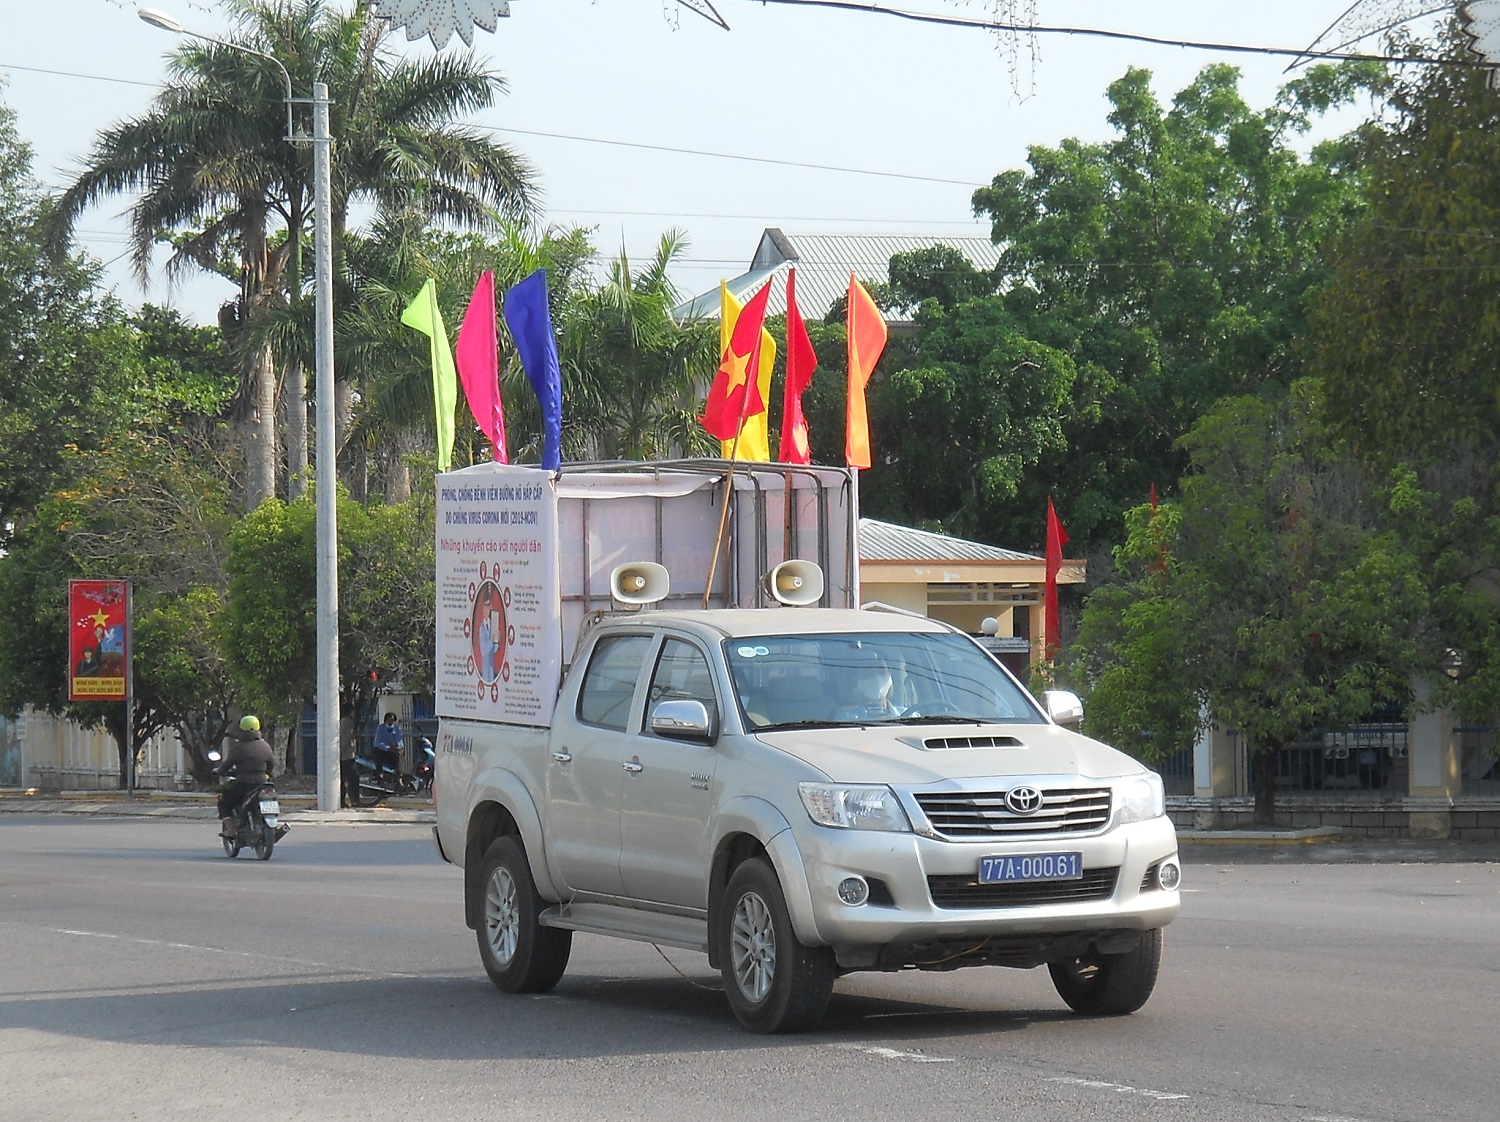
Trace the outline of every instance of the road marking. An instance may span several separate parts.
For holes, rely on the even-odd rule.
[[[413,973],[363,970],[356,971],[340,965],[319,961],[248,951],[121,935],[116,933],[98,932],[79,929],[61,929],[36,926],[13,921],[0,921],[0,928],[11,927],[57,935],[114,940],[143,946],[183,950],[199,953],[208,953],[308,967],[355,976],[373,976],[413,979],[424,976]]]
[[[830,1046],[841,1050],[852,1051],[887,1059],[898,1060],[919,1063],[946,1063],[955,1062],[955,1058],[934,1056],[916,1052],[903,1051],[887,1047],[862,1045],[850,1043],[839,1043]]]
[[[1091,1089],[1106,1090],[1121,1094],[1128,1094],[1162,1101],[1173,1100],[1183,1100],[1191,1097],[1186,1094],[1167,1092],[1118,1084],[1102,1081],[1068,1077],[1049,1077],[1046,1081]]]

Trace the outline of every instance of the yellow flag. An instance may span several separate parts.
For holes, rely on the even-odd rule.
[[[725,459],[735,455],[739,460],[770,461],[767,409],[747,418],[739,433],[737,449],[733,439],[721,441],[721,454]],[[776,353],[775,341],[763,326],[761,333],[760,358],[757,381],[762,402],[770,402],[771,379]],[[721,282],[720,355],[726,350],[742,306],[730,293],[725,282]]]
[[[437,466],[439,471],[448,471],[451,465],[453,447],[455,442],[455,412],[457,401],[457,376],[453,353],[449,345],[437,299],[434,282],[430,277],[401,315],[402,323],[428,336],[432,369],[437,437]]]

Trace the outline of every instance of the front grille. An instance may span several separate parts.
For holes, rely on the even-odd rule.
[[[1005,791],[956,794],[919,793],[914,796],[936,833],[947,839],[960,841],[993,838],[1031,838],[1051,835],[1089,833],[1107,826],[1111,809],[1111,789],[1107,787],[1092,788],[1042,788],[1041,806],[1035,813],[1025,816],[1014,814],[1005,806]]]
[[[1040,906],[1104,900],[1113,896],[1119,869],[1115,867],[1085,869],[1080,879],[1059,881],[1034,881],[982,884],[972,875],[941,875],[928,877],[929,892],[935,906],[942,908],[988,908]]]

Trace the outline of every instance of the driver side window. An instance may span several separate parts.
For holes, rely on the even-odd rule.
[[[664,642],[651,682],[646,718],[649,726],[651,712],[659,702],[667,700],[696,700],[703,703],[708,713],[710,728],[717,725],[717,708],[710,671],[706,658],[697,648],[686,642],[669,638]]]

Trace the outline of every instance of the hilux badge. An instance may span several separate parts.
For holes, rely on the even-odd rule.
[[[1013,813],[1019,815],[1032,815],[1042,807],[1042,796],[1039,790],[1031,786],[1018,786],[1008,791],[1005,797],[1006,806]]]

